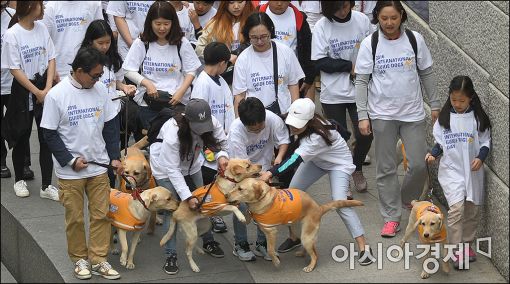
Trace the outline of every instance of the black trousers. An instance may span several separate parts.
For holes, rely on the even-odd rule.
[[[1,143],[0,147],[1,153],[0,165],[3,167],[6,166],[6,159],[8,151],[8,150],[5,144],[5,139],[0,135]],[[10,95],[11,94],[6,94],[8,95],[2,95],[1,98],[1,118],[3,121],[4,113],[4,107],[7,107],[9,101]],[[24,165],[26,166],[30,166],[31,164],[31,160],[30,145],[26,148]]]
[[[52,155],[44,138],[40,124],[42,119],[43,105],[41,104],[37,104],[35,98],[33,99],[34,105],[34,109],[30,113],[30,118],[31,122],[35,118],[37,129],[40,149],[39,154],[39,162],[41,170],[42,184],[44,186],[50,185],[52,181],[53,164]],[[23,180],[23,171],[25,164],[25,157],[27,150],[30,151],[30,135],[32,130],[30,127],[26,132],[19,140],[13,148],[12,157],[15,175],[15,181]]]
[[[322,103],[322,107],[325,115],[328,119],[334,119],[347,129],[347,125],[346,112],[348,112],[351,120],[354,134],[356,141],[353,151],[353,162],[356,167],[356,171],[362,171],[362,166],[367,154],[370,149],[373,138],[372,134],[368,136],[361,135],[358,126],[358,121],[357,108],[355,103],[337,104],[326,104]]]

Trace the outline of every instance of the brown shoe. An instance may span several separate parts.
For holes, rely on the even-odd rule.
[[[357,192],[362,193],[367,191],[367,182],[362,172],[363,171],[354,171],[352,175],[354,182],[355,188]]]

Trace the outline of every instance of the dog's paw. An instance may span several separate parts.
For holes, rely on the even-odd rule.
[[[243,215],[239,216],[242,217],[237,219],[244,224],[246,224],[247,221],[245,216]]]
[[[125,267],[126,267],[126,268],[131,270],[135,268],[135,267],[134,263],[130,262],[132,263],[127,263]]]
[[[314,267],[310,265],[303,268],[304,273],[305,272],[308,273],[312,271],[313,271]]]
[[[442,264],[442,268],[443,272],[448,273],[450,272],[450,267],[448,262],[443,262]]]
[[[154,222],[158,225],[163,225],[163,219],[157,215],[156,216],[156,222]]]
[[[275,256],[272,260],[273,263],[276,268],[277,268],[279,267],[281,262],[280,261],[279,257],[277,256]]]
[[[400,247],[403,248],[404,248],[405,244],[405,242],[406,241],[402,240],[400,242]]]
[[[127,258],[121,256],[120,259],[120,263],[122,266],[126,266],[127,264]]]
[[[120,254],[120,250],[116,248],[115,248],[111,250],[111,254],[114,255],[119,255]]]
[[[421,277],[422,279],[426,279],[430,277],[430,276],[427,272],[423,271],[422,270]]]

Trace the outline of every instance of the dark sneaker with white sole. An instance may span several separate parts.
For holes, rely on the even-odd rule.
[[[298,237],[296,241],[294,241],[288,237],[282,244],[278,247],[277,252],[282,253],[284,253],[292,250],[300,246],[301,246],[301,241]]]
[[[369,265],[375,262],[376,259],[375,258],[373,255],[372,250],[370,247],[367,252],[367,250],[365,250],[360,252],[358,261],[360,265],[365,266]]]
[[[165,264],[163,268],[166,274],[173,275],[178,273],[179,269],[177,265],[177,258],[176,254],[173,254],[166,258]]]
[[[224,253],[222,249],[219,247],[219,243],[215,241],[212,241],[205,243],[203,246],[204,251],[214,257],[220,258],[224,257]]]
[[[212,228],[213,232],[218,233],[222,233],[227,232],[227,227],[224,221],[221,217],[215,216],[214,216],[210,218],[210,219],[212,223]]]

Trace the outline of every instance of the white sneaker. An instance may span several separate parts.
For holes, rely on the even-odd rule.
[[[26,182],[24,180],[20,180],[14,184],[14,189],[16,196],[21,197],[28,197],[30,193],[29,192]]]
[[[50,199],[55,201],[59,201],[58,189],[52,185],[48,185],[48,186],[44,191],[41,186],[40,193],[40,197]]]

